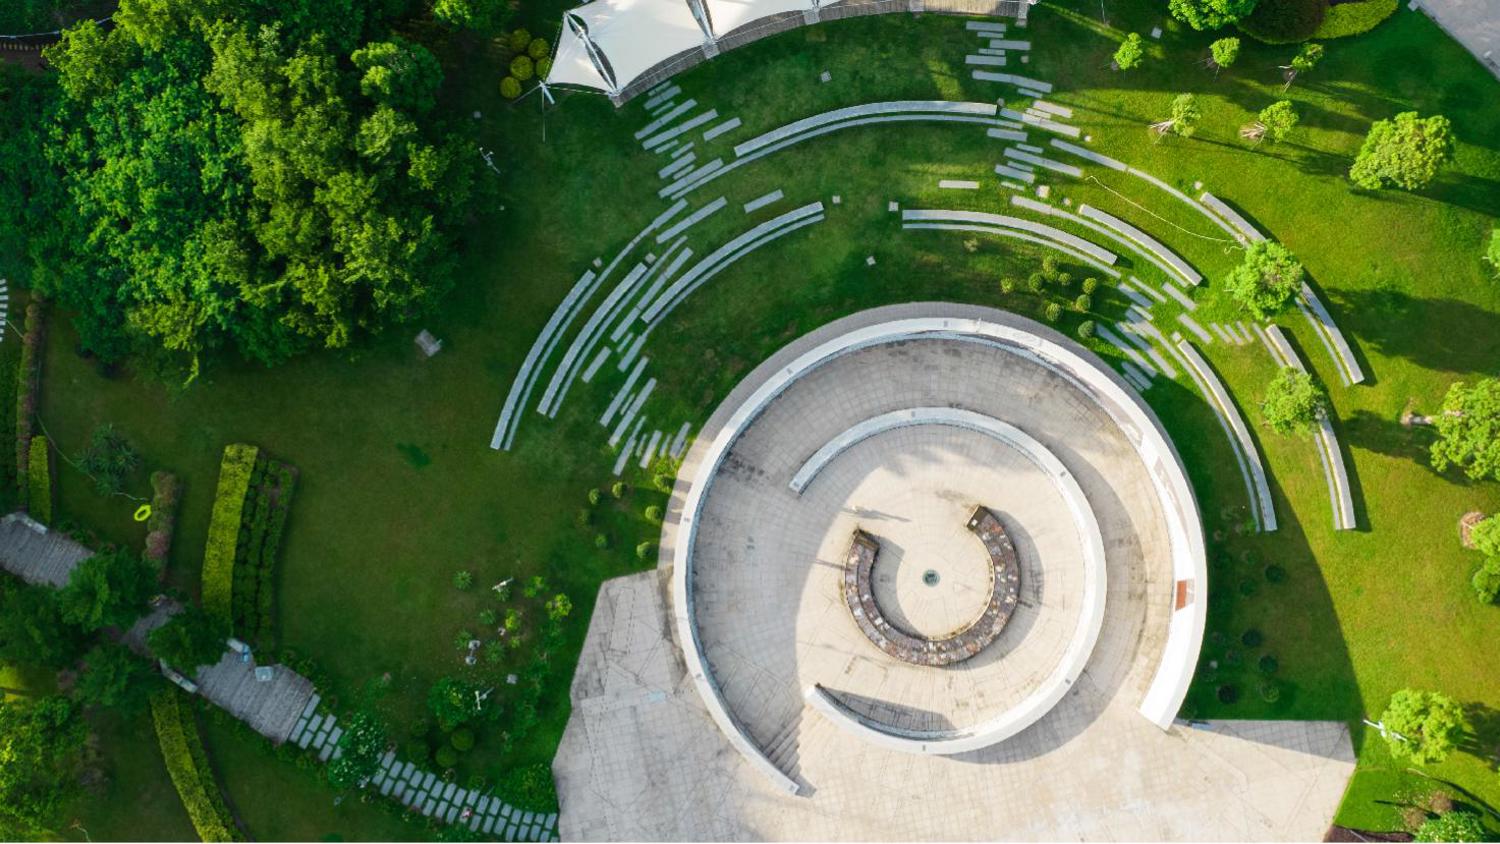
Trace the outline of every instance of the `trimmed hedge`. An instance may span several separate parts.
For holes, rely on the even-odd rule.
[[[274,647],[272,640],[275,587],[275,566],[297,477],[295,467],[262,456],[252,474],[238,539],[233,580],[232,605],[236,633],[254,640],[263,648]]]
[[[180,496],[180,482],[174,474],[164,471],[158,471],[151,474],[150,481],[153,491],[151,514],[147,522],[148,531],[145,543],[145,558],[159,564],[165,576],[165,565],[175,530],[176,511]]]
[[[41,349],[45,328],[45,314],[41,301],[34,297],[27,307],[20,360],[17,370],[16,389],[16,457],[17,483],[21,506],[25,507],[29,486],[27,475],[36,408],[39,400]]]
[[[29,507],[32,517],[43,524],[50,524],[52,519],[52,503],[48,441],[45,435],[36,435],[30,439],[28,461],[28,495]]]
[[[1321,24],[1311,38],[1318,40],[1325,40],[1356,35],[1367,32],[1396,12],[1399,0],[1363,0],[1363,2],[1340,3],[1329,7]]]
[[[202,607],[214,617],[233,623],[232,602],[234,570],[243,510],[258,455],[258,447],[246,444],[232,444],[225,447],[209,526],[202,573]]]
[[[215,779],[191,708],[183,705],[183,695],[175,687],[155,692],[151,698],[152,717],[161,752],[172,781],[200,839],[204,842],[227,842],[244,840],[239,833]]]
[[[1311,39],[1319,28],[1328,9],[1327,0],[1260,0],[1251,14],[1239,21],[1238,25],[1241,30],[1263,42],[1271,44],[1285,44],[1298,43]]]

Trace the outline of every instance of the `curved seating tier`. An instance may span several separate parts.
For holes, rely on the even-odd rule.
[[[1357,528],[1357,524],[1347,464],[1344,459],[1331,419],[1325,414],[1319,417],[1316,438],[1318,453],[1328,487],[1335,530],[1349,530]],[[1280,327],[1273,324],[1265,327],[1263,336],[1267,341],[1268,348],[1281,366],[1290,367],[1302,372],[1307,372],[1307,368]]]
[[[1175,276],[1180,278],[1190,285],[1199,285],[1203,277],[1178,255],[1153,237],[1129,223],[1106,212],[1088,205],[1079,205],[1079,215],[1097,222],[1117,232],[1150,252],[1175,271]]]
[[[969,223],[1028,232],[1061,244],[1088,256],[1096,263],[1112,266],[1119,260],[1115,254],[1092,242],[1051,226],[1018,217],[982,212],[926,209],[922,210],[903,210],[902,215],[903,223],[956,222]]]
[[[1277,522],[1264,463],[1245,422],[1222,383],[1190,341],[1183,339],[1178,342],[1176,348],[1185,362],[1187,370],[1200,389],[1210,400],[1210,405],[1229,439],[1245,483],[1251,506],[1251,511],[1260,530],[1268,532],[1277,530]]]
[[[1312,327],[1333,360],[1342,383],[1346,386],[1362,382],[1364,375],[1347,340],[1334,321],[1330,313],[1310,285],[1304,281],[1297,306]]]

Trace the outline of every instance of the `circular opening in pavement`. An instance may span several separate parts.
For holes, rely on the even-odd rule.
[[[922,579],[923,583],[928,586],[936,586],[940,579],[939,575],[935,570],[929,569],[923,573]]]

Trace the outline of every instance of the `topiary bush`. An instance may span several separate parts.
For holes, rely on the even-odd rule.
[[[1258,660],[1257,665],[1258,669],[1264,674],[1269,675],[1275,674],[1279,669],[1279,664],[1276,658],[1270,654],[1265,654]]]
[[[535,72],[533,60],[529,56],[523,55],[514,57],[509,66],[511,76],[522,82],[526,81],[532,78]]]
[[[505,76],[500,83],[500,92],[503,97],[513,100],[519,97],[522,92],[520,81],[512,76]]]
[[[535,60],[535,71],[538,78],[545,80],[549,75],[553,65],[552,59],[548,56],[544,56]]]
[[[1329,6],[1325,13],[1322,22],[1311,37],[1318,40],[1324,40],[1352,36],[1367,32],[1392,15],[1398,9],[1398,0],[1363,0],[1363,2],[1348,2]]]
[[[1074,309],[1080,312],[1086,312],[1090,310],[1092,306],[1092,298],[1088,293],[1078,295],[1073,302]]]
[[[610,541],[608,536],[603,533],[595,534],[594,541],[595,549],[606,550],[610,547]]]
[[[1078,327],[1077,334],[1080,339],[1087,339],[1095,335],[1096,327],[1096,323],[1092,320],[1084,320]]]
[[[1252,628],[1245,631],[1241,637],[1241,642],[1245,647],[1250,648],[1259,647],[1263,642],[1263,635],[1259,630]]]
[[[28,498],[30,515],[37,521],[45,525],[50,525],[52,521],[52,500],[48,438],[44,435],[36,434],[30,439],[28,458]]]
[[[646,507],[643,514],[646,521],[653,524],[660,524],[663,519],[663,512],[661,507],[657,505],[651,505]]]
[[[1082,291],[1086,294],[1093,294],[1097,289],[1099,285],[1099,280],[1094,277],[1087,277],[1082,284]]]
[[[529,46],[533,39],[529,31],[523,28],[519,28],[510,34],[508,44],[511,50],[518,53],[526,50]]]
[[[1060,319],[1063,313],[1063,307],[1059,304],[1054,302],[1047,305],[1044,314],[1047,321],[1055,323]]]
[[[999,284],[1001,292],[1008,295],[1015,291],[1017,284],[1015,279],[1007,276],[1001,278]]]
[[[636,554],[637,558],[643,561],[648,561],[655,550],[655,544],[649,541],[645,541],[637,545],[636,550]]]
[[[539,37],[532,39],[527,47],[527,55],[534,60],[539,60],[548,55],[550,51],[549,43],[544,39]]]
[[[459,762],[459,753],[449,744],[445,744],[437,749],[433,757],[436,765],[441,769],[445,770],[453,768]]]
[[[1328,8],[1327,0],[1259,0],[1251,14],[1238,22],[1239,29],[1263,42],[1273,44],[1284,44],[1299,43],[1312,38],[1321,25]]]
[[[629,488],[625,481],[622,480],[614,482],[610,488],[611,496],[617,500],[623,499],[627,493]]]
[[[1227,704],[1231,704],[1236,702],[1238,698],[1238,692],[1236,687],[1231,684],[1223,684],[1218,687],[1216,691],[1216,697],[1222,703]]]
[[[1268,703],[1275,703],[1280,699],[1281,693],[1281,688],[1279,683],[1273,680],[1267,680],[1257,685],[1257,689],[1258,693],[1262,700]]]
[[[462,727],[453,732],[449,737],[449,743],[455,750],[461,753],[472,749],[475,743],[475,736],[472,730]]]

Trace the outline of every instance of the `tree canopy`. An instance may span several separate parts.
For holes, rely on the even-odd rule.
[[[160,685],[161,677],[153,663],[136,655],[123,645],[112,643],[101,643],[90,650],[84,659],[85,667],[75,687],[76,697],[82,704],[120,710],[126,713],[136,713],[144,710],[151,694]]]
[[[1393,756],[1420,764],[1442,762],[1454,748],[1467,727],[1462,708],[1455,700],[1439,693],[1403,689],[1393,694],[1381,719],[1388,732],[1387,742]]]
[[[54,696],[33,700],[6,700],[0,695],[0,837],[9,840],[38,839],[40,833],[56,825],[61,807],[75,793],[86,731],[73,706],[66,698]]]
[[[86,21],[72,28],[46,53],[58,76],[45,153],[66,196],[48,229],[36,232],[44,248],[35,278],[37,288],[77,311],[81,345],[109,360],[135,350],[154,351],[195,368],[201,354],[224,349],[270,365],[309,348],[344,348],[394,323],[416,318],[454,284],[454,242],[471,197],[475,152],[439,118],[434,104],[443,73],[427,49],[389,34],[389,17],[408,1],[276,0],[247,4],[218,0],[123,0],[110,32]]]
[[[1248,247],[1241,265],[1231,272],[1225,282],[1226,289],[1235,300],[1258,319],[1268,319],[1283,310],[1300,289],[1303,281],[1304,269],[1288,249],[1277,242],[1267,240],[1254,243]]]
[[[1418,827],[1413,836],[1414,842],[1482,842],[1490,840],[1489,833],[1480,817],[1476,813],[1459,810],[1444,813],[1425,821]]]
[[[1263,135],[1270,138],[1274,142],[1283,141],[1300,120],[1299,116],[1291,102],[1286,100],[1280,100],[1266,107],[1259,112],[1257,118],[1258,123],[1263,127]]]
[[[1130,70],[1140,65],[1144,57],[1144,50],[1141,36],[1137,33],[1130,33],[1120,44],[1113,56],[1113,63],[1118,70]]]
[[[64,621],[58,593],[49,587],[11,583],[0,586],[0,661],[56,669],[60,669],[77,658],[86,645],[85,633],[75,625]]]
[[[1170,0],[1169,8],[1172,15],[1196,30],[1212,30],[1231,24],[1251,13],[1256,5],[1256,0]]]
[[[1233,65],[1237,59],[1240,51],[1241,45],[1240,39],[1235,37],[1227,37],[1213,41],[1210,46],[1210,53],[1213,64],[1220,68],[1227,68]]]
[[[1325,389],[1309,373],[1290,367],[1283,367],[1268,385],[1261,407],[1264,418],[1270,428],[1278,434],[1306,433],[1315,430],[1320,420],[1327,412],[1328,398]]]
[[[341,754],[329,763],[327,773],[330,783],[337,788],[351,788],[379,771],[381,757],[386,750],[389,739],[389,728],[379,716],[366,709],[361,709],[352,715],[344,725],[345,730],[338,744]]]
[[[1472,384],[1457,382],[1450,387],[1444,399],[1441,412],[1434,419],[1439,438],[1429,449],[1433,465],[1438,471],[1445,471],[1451,466],[1458,466],[1473,480],[1500,479],[1500,379],[1486,378]]]
[[[191,676],[199,666],[216,664],[226,649],[226,640],[230,634],[229,626],[217,620],[196,605],[187,605],[165,624],[150,632],[147,641],[153,654],[179,670]]]
[[[1416,112],[1404,112],[1389,120],[1380,120],[1373,124],[1350,170],[1350,178],[1358,186],[1368,189],[1395,187],[1407,190],[1420,190],[1432,182],[1440,168],[1453,156],[1453,141],[1450,120],[1440,115],[1420,119]]]
[[[99,553],[79,563],[70,574],[68,582],[58,594],[63,621],[91,632],[107,626],[126,628],[146,612],[148,601],[158,588],[158,570],[156,565],[129,551],[116,550]]]

